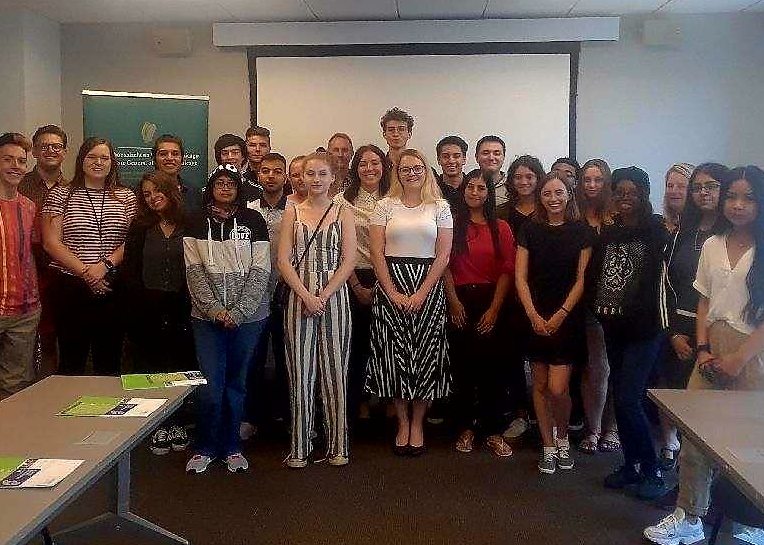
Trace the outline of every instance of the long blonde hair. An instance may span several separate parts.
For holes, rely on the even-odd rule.
[[[420,195],[423,203],[434,203],[442,199],[442,195],[432,170],[426,158],[420,151],[413,149],[405,149],[399,157],[398,162],[391,171],[390,182],[390,188],[386,196],[402,198],[404,192],[403,187],[398,175],[398,165],[401,159],[406,156],[413,157],[421,161],[425,168],[425,177],[420,191]]]

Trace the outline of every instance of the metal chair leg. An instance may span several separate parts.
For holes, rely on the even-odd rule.
[[[55,544],[47,527],[45,527],[41,532],[42,537],[45,545],[55,545]]]

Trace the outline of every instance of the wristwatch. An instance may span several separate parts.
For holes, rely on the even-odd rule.
[[[703,352],[711,353],[711,349],[710,344],[707,343],[703,344],[697,345],[696,350],[698,353]]]
[[[111,261],[107,258],[105,258],[101,260],[103,264],[104,264],[108,271],[110,271],[114,270],[115,266],[112,261]]]

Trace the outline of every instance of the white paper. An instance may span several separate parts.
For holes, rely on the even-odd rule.
[[[110,418],[133,417],[147,417],[155,411],[165,403],[168,399],[129,398],[122,402],[114,409],[104,416]]]
[[[55,486],[82,464],[85,460],[47,459],[28,459],[17,470],[3,480],[0,488],[46,488]]]

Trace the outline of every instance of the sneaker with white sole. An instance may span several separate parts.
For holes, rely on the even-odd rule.
[[[332,466],[343,466],[349,464],[349,457],[340,455],[333,455],[328,458],[328,464]]]
[[[574,466],[574,461],[570,454],[570,444],[568,439],[564,439],[557,438],[557,452],[556,459],[558,468],[564,470],[571,470]]]
[[[175,425],[171,427],[168,433],[168,437],[172,450],[177,451],[183,451],[188,447],[190,442],[189,437],[186,431],[183,427]]]
[[[515,418],[510,424],[508,428],[503,432],[503,437],[506,439],[516,439],[522,435],[530,429],[530,425],[525,418]]]
[[[213,458],[209,456],[204,455],[196,454],[187,462],[186,468],[186,472],[190,474],[193,473],[199,474],[205,472],[210,464],[213,460]]]
[[[150,451],[156,455],[164,455],[170,452],[171,444],[169,437],[168,430],[163,427],[159,427],[152,436],[150,442]]]
[[[227,456],[226,459],[226,464],[229,471],[233,473],[242,472],[247,471],[249,467],[248,462],[244,456],[240,453],[235,453]]]
[[[682,508],[677,507],[674,512],[661,520],[656,525],[645,528],[643,532],[644,537],[648,540],[659,545],[689,545],[705,539],[703,525],[699,518],[695,524],[692,524],[688,521]]]
[[[306,459],[294,457],[288,457],[284,462],[287,467],[294,469],[299,469],[307,467],[309,461]]]
[[[544,474],[554,474],[557,466],[557,449],[554,447],[542,447],[542,451],[539,459],[538,466],[539,471]]]
[[[254,425],[248,422],[241,422],[240,425],[239,435],[241,440],[245,441],[251,439],[257,432],[257,426]]]

